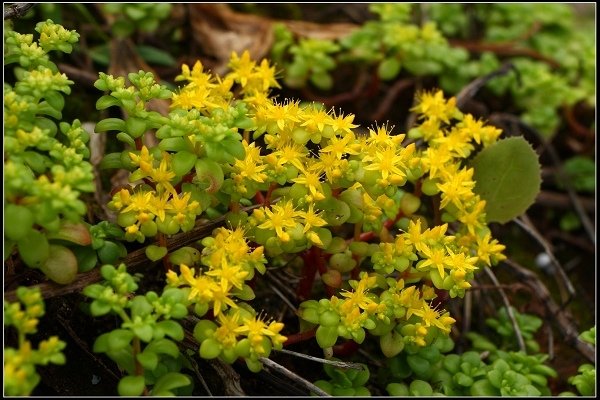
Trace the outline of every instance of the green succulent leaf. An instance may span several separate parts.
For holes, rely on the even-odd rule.
[[[48,278],[57,283],[62,284],[67,284],[72,282],[78,274],[78,266],[77,259],[71,250],[66,247],[58,245],[49,245],[49,257],[40,266],[40,268]]]
[[[120,380],[117,388],[120,396],[137,396],[141,395],[144,390],[145,386],[145,381],[144,376],[125,376]]]

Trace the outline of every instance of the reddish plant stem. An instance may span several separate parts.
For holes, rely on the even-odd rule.
[[[135,375],[138,376],[143,376],[144,374],[144,369],[140,362],[137,359],[137,355],[142,352],[141,351],[141,345],[140,340],[138,337],[134,337],[133,340],[132,344],[133,350],[133,358],[135,361]],[[144,386],[143,394],[144,396],[148,396],[149,394],[148,390],[146,386]]]
[[[358,280],[361,271],[359,267],[358,266],[358,260],[359,262],[358,256],[353,255],[353,257],[357,262],[357,266],[351,270],[351,271],[350,275],[353,280]]]
[[[142,136],[141,138],[141,136],[137,138],[136,137],[134,141],[135,143],[136,150],[141,150],[143,146]]]
[[[414,189],[413,194],[415,197],[421,197],[422,193],[422,183],[423,183],[422,179],[420,179],[416,181]]]
[[[311,339],[315,336],[317,327],[315,327],[310,330],[293,334],[288,336],[286,341],[283,344],[283,346],[287,346],[301,342]]]
[[[440,205],[440,197],[438,196],[433,196],[432,199],[432,204],[434,216],[434,221],[435,225],[441,225],[442,223]]]
[[[190,172],[188,173],[182,177],[181,181],[176,185],[174,187],[177,193],[181,193],[183,183],[191,183],[193,179],[194,175],[194,173],[192,172]]]
[[[304,264],[302,272],[302,277],[298,285],[297,292],[297,297],[299,301],[303,301],[308,299],[313,285],[317,270],[317,264],[315,260],[314,253],[315,247],[311,247],[302,254]]]
[[[325,258],[323,253],[320,248],[312,247],[316,249],[313,253],[314,260],[317,266],[317,268],[321,277],[326,274],[328,270],[325,262]],[[332,297],[335,293],[334,288],[326,284],[325,283],[325,287],[328,297]]]
[[[336,357],[346,357],[351,355],[355,353],[358,349],[359,348],[358,343],[352,340],[348,340],[340,344],[333,347],[333,352]]]
[[[164,247],[167,248],[167,242],[165,234],[164,234],[160,232],[157,235],[157,240],[160,247]],[[165,270],[165,273],[171,270],[172,268],[171,261],[170,263],[168,256],[168,252],[162,259],[163,266]]]
[[[258,204],[265,204],[266,199],[262,192],[260,191],[259,191],[255,194],[254,199],[255,203]]]
[[[272,192],[278,187],[277,183],[274,182],[270,184],[270,185],[266,195],[263,204],[267,208],[270,204]]]

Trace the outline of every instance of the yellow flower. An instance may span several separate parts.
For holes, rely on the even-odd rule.
[[[145,173],[145,176],[149,175],[152,169],[153,161],[153,156],[149,152],[148,148],[143,145],[139,156],[134,153],[130,152],[129,155],[134,165],[139,166],[140,170]]]
[[[173,194],[176,194],[176,192],[170,181],[172,179],[177,175],[170,168],[170,156],[168,152],[163,152],[162,156],[163,156],[158,168],[153,168],[149,175],[152,180],[156,183],[157,189],[161,188]]]
[[[282,201],[272,206],[271,209],[264,209],[267,220],[257,227],[263,229],[274,229],[278,237],[284,242],[290,241],[290,237],[288,233],[284,231],[284,228],[294,228],[296,225],[295,217],[299,216],[298,212],[294,211],[294,206],[291,200],[285,200],[287,201]]]
[[[304,164],[306,160],[308,152],[306,147],[298,144],[293,143],[291,144],[287,144],[280,147],[265,158],[265,161],[281,167],[290,164],[300,170],[304,169]]]
[[[249,79],[252,77],[254,68],[256,64],[255,62],[251,60],[248,50],[245,50],[243,53],[241,58],[238,56],[237,52],[233,52],[228,65],[232,70],[227,76],[228,77],[235,79],[235,81],[240,83],[243,88],[247,85]]]
[[[221,262],[219,266],[208,271],[206,274],[207,275],[215,277],[220,280],[220,285],[222,290],[225,291],[229,290],[232,286],[237,288],[242,289],[244,282],[244,278],[248,275],[248,271],[243,271],[239,265],[230,265],[226,258],[222,258]]]
[[[464,168],[456,173],[451,175],[445,182],[436,184],[437,186],[442,193],[441,198],[440,208],[445,208],[450,202],[460,209],[463,205],[463,203],[474,197],[473,189],[476,183],[472,179],[474,168]]]
[[[260,316],[256,316],[252,318],[245,318],[241,326],[236,329],[236,333],[245,334],[250,341],[256,353],[260,356],[265,356],[267,352],[263,346],[263,341],[265,337],[268,337],[276,348],[280,348],[287,338],[279,334],[284,325],[283,323],[273,321],[267,325],[267,323],[262,320]]]
[[[123,199],[125,196],[128,200],[128,205],[120,213],[125,213],[131,211],[140,212],[151,211],[154,215],[154,208],[152,204],[153,197],[153,193],[151,192],[138,191],[131,195],[123,193],[125,192],[130,193],[124,189],[121,189],[120,195]]]
[[[445,278],[445,269],[444,271],[446,260],[446,252],[444,248],[436,248],[432,249],[428,247],[423,247],[420,252],[427,258],[422,260],[417,263],[416,268],[420,270],[429,270],[435,268],[437,269],[441,278]]]
[[[418,104],[410,110],[422,114],[421,118],[425,118],[439,120],[446,123],[449,123],[450,118],[456,115],[459,111],[456,105],[456,98],[453,97],[446,101],[442,91],[438,89],[435,93],[431,92],[423,91],[417,94]]]
[[[506,259],[506,256],[501,253],[505,248],[505,245],[499,244],[497,240],[491,238],[491,234],[488,232],[483,237],[477,236],[477,255],[481,261],[485,262],[486,265],[491,266],[493,261],[489,258],[499,261]]]
[[[292,179],[292,182],[300,184],[308,188],[310,192],[310,199],[307,201],[316,201],[326,199],[322,192],[323,191],[320,180],[322,170],[303,170],[301,174],[298,178]]]
[[[339,116],[335,115],[335,109],[332,123],[331,124],[335,134],[339,134],[343,135],[352,134],[352,129],[358,127],[358,125],[352,124],[355,116],[352,114],[348,114],[345,118],[341,112]]]
[[[242,178],[247,178],[260,183],[264,182],[267,176],[263,171],[266,169],[266,165],[262,165],[262,159],[260,155],[260,149],[255,147],[255,142],[249,145],[244,141],[242,142],[245,152],[245,156],[244,160],[236,159],[235,163],[233,167],[238,176]]]
[[[175,214],[175,218],[180,225],[186,220],[187,216],[194,216],[200,204],[195,200],[190,203],[189,202],[192,193],[188,192],[186,193],[182,193],[178,195],[174,195],[169,201],[169,210]]]
[[[440,312],[435,309],[432,309],[424,299],[422,302],[422,307],[414,312],[414,314],[420,317],[427,328],[432,325],[437,327],[444,332],[450,332],[450,327],[456,320],[450,317],[447,313],[443,315],[440,315]]]
[[[203,303],[207,303],[213,300],[213,294],[215,289],[219,286],[209,277],[201,274],[197,277],[194,276],[195,274],[189,267],[181,263],[180,268],[181,273],[180,276],[179,281],[188,285],[192,288],[187,299]],[[171,275],[170,279],[175,280]]]
[[[214,338],[223,345],[224,348],[231,348],[237,344],[237,330],[239,326],[239,312],[238,311],[227,314],[221,313],[217,315],[217,320],[220,326],[214,331]]]
[[[390,146],[382,150],[377,150],[373,156],[367,156],[363,158],[363,163],[368,164],[363,168],[366,170],[380,171],[383,178],[381,184],[385,186],[389,185],[388,178],[389,176],[391,183],[397,185],[401,184],[405,181],[406,175],[402,169],[405,169],[406,167],[401,156],[397,154],[395,147]]]
[[[461,222],[466,225],[468,230],[471,235],[474,235],[476,230],[484,226],[485,224],[485,206],[486,202],[483,200],[479,200],[479,196],[476,196],[476,200],[474,204],[469,206],[470,210],[461,209],[459,210],[458,219]]]
[[[333,121],[332,117],[328,113],[322,109],[313,106],[306,108],[300,118],[304,121],[299,125],[307,128],[307,130],[315,132],[323,133],[326,126],[330,126]]]
[[[313,227],[321,227],[326,225],[328,223],[320,217],[321,213],[317,213],[314,211],[314,207],[313,203],[310,203],[307,211],[298,211],[299,216],[304,219],[304,227],[303,232],[305,233],[309,231]]]

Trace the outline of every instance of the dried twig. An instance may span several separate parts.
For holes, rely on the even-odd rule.
[[[217,358],[217,359],[210,360],[211,367],[215,370],[223,382],[226,396],[247,396],[241,386],[240,375],[234,370],[232,366],[222,361]]]
[[[208,396],[212,397],[215,395],[213,395],[204,378],[200,372],[198,365],[194,358],[186,354],[185,356],[192,366],[196,376],[202,385]]]
[[[492,281],[498,288],[500,294],[507,311],[508,316],[511,321],[519,347],[520,351],[526,352],[525,344],[520,328],[517,322],[511,305],[506,294],[503,289],[499,287],[500,285],[495,275],[491,269],[487,267],[484,267],[485,272]]]
[[[464,87],[459,93],[456,97],[456,106],[460,109],[464,106],[467,100],[473,98],[480,89],[491,80],[496,77],[504,75],[511,71],[515,72],[518,77],[518,72],[512,63],[508,62],[501,66],[498,70],[492,72],[482,77],[477,78]]]
[[[377,121],[382,119],[389,111],[394,101],[402,91],[413,85],[416,82],[412,79],[402,79],[395,82],[387,91],[385,96],[383,100],[379,105],[377,109],[371,117],[371,120]]]
[[[46,282],[32,286],[40,289],[43,297],[46,299],[78,292],[87,286],[101,280],[100,269],[96,268],[88,272],[80,274],[76,277],[75,281],[67,285],[62,285],[52,282]],[[179,248],[193,244],[205,237],[210,235],[215,228],[224,225],[226,218],[222,216],[211,221],[200,224],[190,231],[184,233],[180,233],[168,238],[166,244],[169,251],[173,251]],[[145,253],[145,247],[128,254],[122,262],[126,264],[130,273],[134,272],[138,269],[151,263],[148,259]],[[16,301],[16,290],[4,293],[4,299],[8,301]],[[254,205],[241,210],[248,211],[260,205]]]
[[[559,283],[559,288],[561,288],[562,305],[568,304],[572,299],[575,294],[575,290],[571,282],[561,265],[556,258],[553,253],[550,245],[537,230],[525,213],[521,218],[516,218],[512,220],[516,223],[536,240],[537,240],[544,249],[561,277],[562,281],[557,279],[558,283],[564,282],[564,285]],[[566,287],[567,294],[563,293]]]
[[[300,384],[308,390],[313,393],[319,396],[326,397],[330,397],[330,395],[312,383],[301,377],[279,364],[265,357],[260,357],[259,360],[267,367],[277,371],[282,374],[296,382]]]
[[[7,6],[4,10],[4,20],[15,18],[19,18],[25,15],[29,9],[36,5],[36,3],[15,3]]]
[[[292,351],[286,349],[276,350],[277,351],[283,353],[292,355],[297,357],[306,359],[324,364],[327,364],[346,369],[353,369],[362,370],[364,369],[362,365],[358,363],[330,360],[316,357]]]
[[[546,307],[547,311],[547,317],[551,317],[556,324],[559,330],[564,337],[566,343],[573,346],[590,361],[595,363],[595,349],[587,343],[579,338],[579,333],[567,316],[565,311],[560,307],[556,303],[552,298],[548,289],[539,279],[536,274],[510,259],[507,259],[502,262],[512,268],[518,275],[520,279],[531,287]]]

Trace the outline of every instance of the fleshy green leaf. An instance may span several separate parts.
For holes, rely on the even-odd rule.
[[[324,349],[332,347],[336,343],[338,336],[338,331],[337,326],[323,327],[325,326],[318,326],[316,333],[316,340],[320,347]]]
[[[163,395],[162,393],[168,392],[174,389],[185,386],[191,384],[191,380],[185,375],[180,373],[174,372],[169,372],[158,379],[152,390],[152,394],[156,396]]]
[[[24,238],[31,232],[34,221],[34,216],[30,209],[24,206],[12,204],[7,204],[4,209],[4,232],[7,237],[13,240],[19,240]]]
[[[136,48],[140,56],[147,62],[151,64],[166,66],[172,66],[176,65],[176,61],[169,53],[165,51],[152,46],[141,45],[137,45]]]
[[[196,162],[197,158],[196,154],[186,151],[180,151],[174,155],[172,159],[172,168],[177,176],[182,176],[189,172],[194,166]]]
[[[66,247],[58,245],[49,245],[49,255],[45,262],[41,264],[40,268],[48,278],[59,284],[67,284],[73,281],[77,275],[78,269],[77,259],[71,250]]]
[[[157,261],[161,259],[167,255],[168,251],[167,247],[162,247],[154,245],[150,245],[146,248],[145,253],[148,258],[153,261]]]
[[[49,244],[45,235],[36,230],[31,230],[28,234],[17,242],[17,246],[19,251],[20,256],[24,263],[30,267],[37,268],[41,266],[43,262],[45,262],[49,256]]]
[[[141,395],[144,390],[145,386],[145,380],[143,376],[125,376],[119,381],[118,388],[118,392],[120,396],[137,396]]]
[[[473,178],[476,182],[474,190],[486,203],[485,210],[488,222],[494,222],[505,223],[522,214],[531,206],[540,190],[541,180],[541,171],[537,155],[529,143],[521,137],[514,137],[498,141],[480,152],[471,163],[475,171]]]

